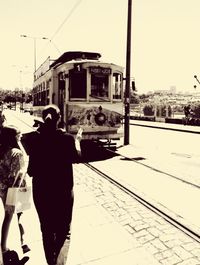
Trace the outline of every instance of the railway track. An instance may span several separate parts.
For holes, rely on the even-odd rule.
[[[148,122],[151,124],[144,124],[134,123],[132,120],[130,123],[130,126],[136,126],[145,127],[161,130],[163,129],[164,130],[178,131],[188,133],[196,134],[200,134],[200,131],[199,126],[193,126],[193,128],[190,124],[190,129],[187,128],[182,125],[181,126],[178,124],[179,127],[175,128],[176,127],[168,127],[169,123],[168,122],[166,127],[153,125],[153,122]]]
[[[128,194],[140,203],[166,220],[168,222],[182,231],[193,239],[199,243],[200,243],[200,236],[199,229],[193,228],[185,223],[184,223],[180,221],[172,214],[163,210],[163,209],[154,203],[151,202],[144,196],[135,192],[126,186],[122,184],[118,181],[112,178],[112,177],[100,170],[96,167],[90,163],[84,163],[86,167],[87,167],[99,174],[100,176],[119,188],[123,191]],[[154,167],[145,164],[141,161],[137,159],[128,157],[123,155],[118,151],[117,151],[117,155],[121,156],[124,160],[128,160],[134,163],[136,163],[149,169],[168,176],[175,179],[183,182],[186,184],[191,185],[196,188],[199,188],[200,186],[190,182],[184,180],[179,177],[173,175],[161,170],[157,169]],[[32,126],[24,119],[20,118],[16,116],[17,121],[18,120],[26,126],[27,126],[32,129]],[[116,152],[115,152],[111,150],[107,150],[108,152],[112,152],[114,156],[115,154],[116,156]]]
[[[132,197],[147,208],[166,220],[166,221],[180,230],[199,243],[200,243],[200,232],[199,234],[197,230],[191,228],[185,224],[176,219],[172,214],[167,213],[158,206],[155,204],[149,201],[143,196],[135,192],[118,181],[114,179],[110,176],[89,163],[85,163],[85,166],[89,167],[92,170],[99,174],[100,176],[119,188],[121,190],[126,193]]]
[[[120,153],[120,151],[114,151],[107,149],[107,151],[113,153],[113,155],[117,155],[116,154],[122,157],[122,159],[126,160],[131,161],[147,168],[151,170],[162,174],[168,176],[172,178],[180,181],[184,183],[192,186],[196,188],[200,188],[200,185],[197,184],[184,179],[173,174],[169,173],[165,171],[149,165],[142,162],[143,158],[141,157],[139,157],[131,158]]]

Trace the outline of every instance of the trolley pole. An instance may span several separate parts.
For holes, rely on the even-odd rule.
[[[130,113],[130,70],[131,52],[131,23],[132,17],[131,19],[132,13],[132,0],[128,0],[128,9],[127,28],[127,41],[126,60],[126,76],[125,80],[126,80],[125,88],[125,92],[124,97],[125,95],[124,102],[125,106],[124,127],[124,145],[128,145],[129,143],[129,131]]]

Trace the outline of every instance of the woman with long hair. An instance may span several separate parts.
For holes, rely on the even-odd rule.
[[[6,197],[8,188],[12,186],[16,177],[18,177],[18,181],[17,186],[20,181],[24,176],[26,172],[25,160],[23,151],[20,149],[20,145],[21,133],[19,129],[13,126],[6,126],[2,128],[0,134],[0,198],[4,204],[5,214],[2,226],[1,235],[1,242],[2,254],[8,250],[7,246],[7,242],[9,230],[11,222],[13,215],[13,210],[11,206],[6,206]],[[25,180],[22,181],[25,182]]]

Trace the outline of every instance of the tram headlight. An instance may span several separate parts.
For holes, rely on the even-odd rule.
[[[106,117],[104,113],[99,113],[95,115],[95,120],[96,124],[101,126],[105,123],[106,119]]]

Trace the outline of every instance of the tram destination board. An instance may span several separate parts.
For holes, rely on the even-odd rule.
[[[96,67],[90,67],[90,73],[95,74],[99,74],[110,75],[111,73],[111,68]]]

